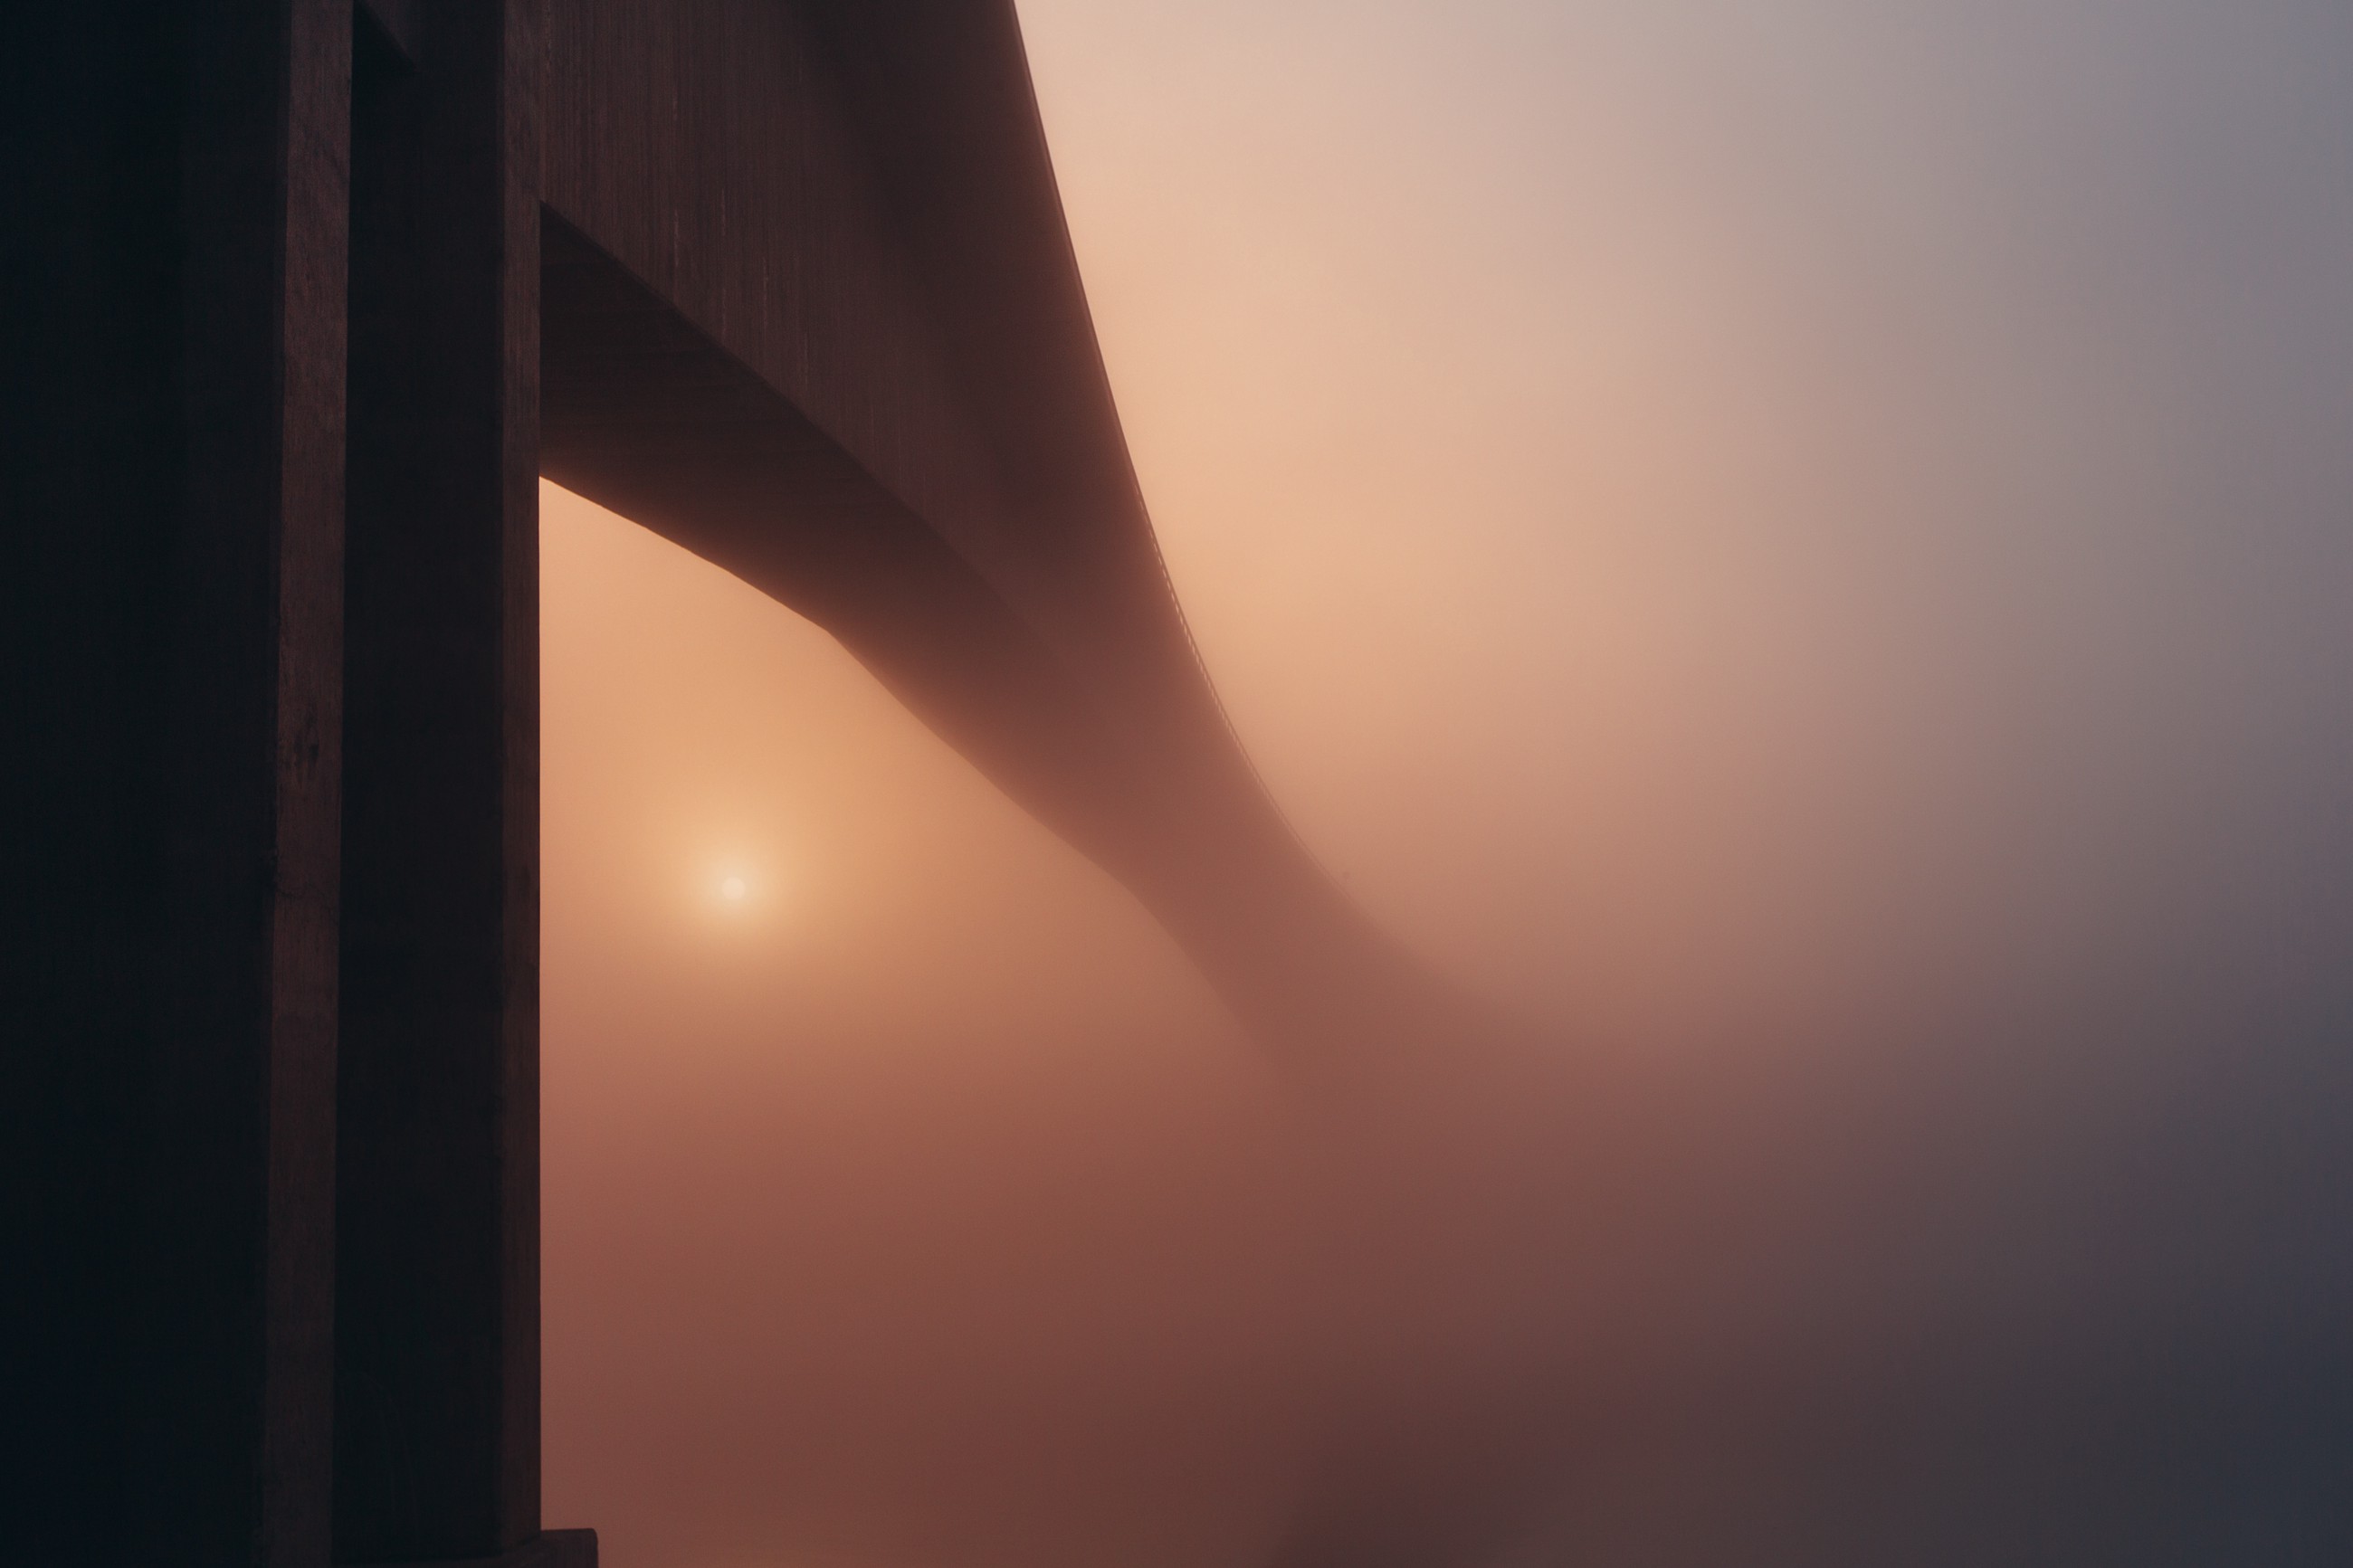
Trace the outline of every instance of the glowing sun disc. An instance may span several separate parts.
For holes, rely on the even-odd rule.
[[[728,876],[721,882],[720,890],[723,898],[730,901],[742,901],[748,896],[748,885],[744,878],[738,876]]]

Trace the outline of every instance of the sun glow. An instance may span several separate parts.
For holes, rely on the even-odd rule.
[[[730,902],[743,902],[748,898],[749,889],[747,880],[740,875],[730,875],[723,879],[720,887],[721,897]]]

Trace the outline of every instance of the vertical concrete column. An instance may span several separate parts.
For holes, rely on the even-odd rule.
[[[0,302],[7,393],[0,409],[0,513],[9,531],[5,670],[8,856],[0,876],[7,984],[0,1142],[12,1167],[5,1328],[7,1452],[0,1457],[0,1556],[26,1563],[325,1565],[329,1525],[348,9],[329,0],[266,5],[10,6],[0,28],[7,271]]]
[[[173,788],[164,868],[168,949],[146,1143],[150,1265],[160,1270],[147,1393],[158,1405],[133,1451],[142,1551],[177,1560],[324,1565],[329,1541],[342,531],[349,25],[336,4],[300,0],[272,8],[205,5],[185,12],[187,131],[182,156],[185,514],[175,547],[164,735]],[[186,1415],[252,1403],[253,1450]],[[254,1510],[252,1545],[237,1540],[228,1508]]]
[[[358,1563],[487,1558],[522,1545],[538,1531],[537,740],[538,8],[533,0],[415,0],[375,19],[363,10],[354,73],[344,925],[339,1187],[335,1539],[338,1560]]]

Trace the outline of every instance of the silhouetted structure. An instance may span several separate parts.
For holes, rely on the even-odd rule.
[[[5,506],[9,530],[5,1157],[13,1178],[4,1556],[26,1563],[586,1563],[593,1536],[542,1532],[538,1514],[535,483],[543,472],[720,563],[825,625],[1005,786],[1142,892],[1251,1015],[1290,1027],[1297,981],[1375,942],[1296,848],[1233,744],[1193,657],[1139,502],[1061,222],[1009,0],[364,0],[13,5],[0,37],[6,137]]]

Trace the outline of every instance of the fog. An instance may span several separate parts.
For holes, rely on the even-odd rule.
[[[614,1567],[1275,1563],[2322,1563],[2353,1543],[2353,15],[2326,0],[1574,5],[1026,0],[1020,10],[1073,237],[1141,481],[1204,662],[1270,790],[1335,879],[1495,1019],[1345,1106],[1290,1083],[1128,893],[1008,803],[820,632],[718,571],[552,487],[543,493],[546,1433],[549,1521],[596,1525]]]

